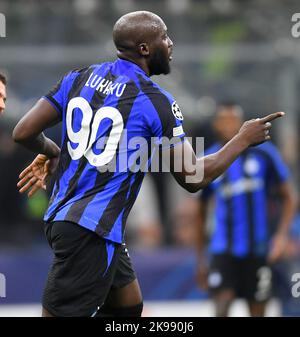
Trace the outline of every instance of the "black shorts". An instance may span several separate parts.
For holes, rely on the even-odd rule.
[[[209,288],[213,296],[220,292],[220,291],[229,289],[234,291],[236,296],[250,301],[263,302],[269,299],[271,295],[272,281],[272,272],[269,266],[267,266],[265,258],[257,257],[249,257],[241,258],[226,254],[222,254],[218,255],[213,255],[211,263],[210,270],[208,277],[208,282]]]
[[[47,239],[54,253],[54,259],[48,277],[43,296],[43,307],[51,314],[55,316],[91,316],[102,306],[111,289],[116,288],[121,288],[132,282],[136,277],[125,244],[118,244],[101,238],[95,233],[76,224],[64,221],[62,222],[45,223],[45,231]]]

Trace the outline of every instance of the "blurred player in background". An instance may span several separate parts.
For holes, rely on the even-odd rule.
[[[196,174],[203,166],[204,158],[197,159],[189,142],[185,140],[182,125],[182,114],[174,98],[151,80],[149,76],[169,73],[173,44],[168,35],[167,28],[162,19],[153,13],[142,11],[127,14],[120,18],[114,26],[113,35],[118,57],[117,61],[91,65],[83,69],[71,71],[19,121],[13,132],[14,140],[35,152],[40,153],[34,161],[21,175],[21,180],[18,185],[21,192],[28,191],[31,196],[38,188],[45,188],[45,178],[54,171],[58,163],[57,176],[49,206],[44,218],[46,235],[55,255],[43,296],[43,316],[140,316],[143,308],[141,292],[124,241],[124,235],[126,220],[139,191],[144,175],[142,170],[136,170],[135,161],[124,160],[124,154],[131,158],[140,153],[138,148],[129,148],[128,143],[136,136],[145,140],[144,151],[151,145],[151,138],[155,136],[160,144],[165,139],[174,141],[170,149],[171,172],[180,185],[192,192],[201,189],[223,172],[248,146],[270,139],[271,121],[284,115],[280,112],[244,124],[237,135],[223,148],[213,155],[205,158],[204,179],[197,178]],[[62,136],[61,149],[43,134],[43,130],[62,121]],[[121,162],[121,167],[116,166],[113,171],[106,169],[108,165]],[[194,183],[187,183],[188,177],[194,177]],[[182,166],[181,171],[175,170],[179,162]],[[151,160],[151,152],[146,162]]]
[[[199,255],[198,280],[201,287],[209,288],[214,299],[217,316],[227,316],[230,305],[235,298],[240,297],[247,299],[251,316],[263,316],[265,311],[265,305],[271,294],[272,274],[268,264],[278,261],[284,254],[288,237],[289,228],[294,216],[296,202],[291,186],[288,170],[275,146],[270,141],[254,147],[250,147],[234,161],[227,171],[203,190],[199,198],[200,214],[198,226],[198,238],[197,247]],[[236,135],[243,121],[243,112],[241,107],[234,103],[229,102],[219,105],[213,122],[213,126],[217,134],[219,141],[209,148],[205,153],[207,155],[215,152]],[[282,211],[275,234],[270,238],[267,209],[268,195],[270,188],[276,188],[281,199]],[[215,200],[214,210],[215,220],[210,246],[211,258],[210,268],[208,272],[205,250],[205,228],[207,220],[209,201],[213,196]]]
[[[6,89],[7,81],[5,76],[1,73],[0,74],[0,115],[3,115],[6,105]]]

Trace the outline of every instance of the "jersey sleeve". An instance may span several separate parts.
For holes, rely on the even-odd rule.
[[[69,73],[66,75],[57,82],[47,94],[42,97],[47,100],[48,100],[49,103],[56,109],[60,116],[61,118],[64,109],[64,105],[66,92],[66,89],[68,81],[71,76],[71,73]]]
[[[163,147],[167,147],[174,146],[179,143],[181,143],[185,135],[183,128],[183,116],[179,107],[177,103],[173,97],[169,94],[161,93],[150,93],[146,95],[145,109],[147,110],[146,116],[148,125],[150,129],[151,136],[155,138],[155,143]]]

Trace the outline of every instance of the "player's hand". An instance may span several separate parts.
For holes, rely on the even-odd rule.
[[[275,263],[277,262],[285,256],[286,251],[288,243],[288,239],[289,239],[287,234],[279,233],[277,233],[273,238],[271,244],[271,248],[270,250],[267,258],[269,263]]]
[[[19,176],[19,181],[17,185],[20,193],[27,192],[28,196],[29,197],[33,196],[37,191],[41,189],[46,190],[46,185],[48,178],[52,175],[56,168],[58,163],[58,157],[53,158],[49,159],[46,155],[39,154],[33,161],[30,165],[23,170]]]
[[[260,144],[266,141],[271,139],[270,134],[270,130],[272,125],[271,122],[276,119],[284,116],[285,112],[276,112],[262,118],[253,119],[245,122],[239,131],[239,134],[245,142],[246,142],[247,146],[256,145]]]

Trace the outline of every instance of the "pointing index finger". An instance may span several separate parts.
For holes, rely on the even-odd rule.
[[[285,115],[285,113],[283,112],[276,112],[271,114],[270,114],[260,119],[261,122],[265,124],[265,123],[270,122],[276,119]]]

